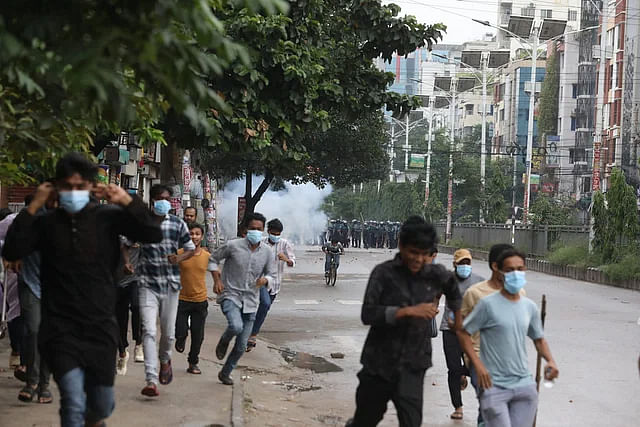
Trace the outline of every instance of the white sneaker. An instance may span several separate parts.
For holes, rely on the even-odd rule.
[[[136,345],[134,351],[134,361],[137,363],[143,363],[144,361],[144,354],[143,347],[140,343],[140,345]]]
[[[126,375],[127,371],[127,363],[129,358],[129,354],[127,350],[125,350],[125,356],[123,357],[118,356],[116,370],[117,374],[122,376]]]

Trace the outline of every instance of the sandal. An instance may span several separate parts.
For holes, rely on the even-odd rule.
[[[197,375],[203,374],[202,373],[197,364],[189,364],[189,366],[186,372]]]
[[[248,340],[246,350],[244,351],[248,352],[252,351],[256,346],[257,345],[257,341],[256,337],[250,337]]]
[[[32,402],[35,395],[36,395],[37,391],[37,387],[29,386],[31,385],[25,385],[20,391],[18,397],[19,400],[23,402]]]
[[[26,383],[27,379],[27,376],[26,367],[22,366],[19,366],[14,369],[14,377],[20,381]]]
[[[178,338],[177,338],[175,342],[175,348],[178,353],[183,353],[185,350],[186,339]]]
[[[171,361],[166,362],[168,363],[161,363],[161,368],[159,376],[159,380],[160,384],[165,385],[167,385],[172,382],[173,376],[172,370]]]
[[[451,414],[450,418],[454,420],[462,420],[463,418],[463,412],[457,410]]]
[[[53,396],[48,387],[42,387],[42,386],[38,388],[38,403],[43,404],[49,404],[53,402]]]

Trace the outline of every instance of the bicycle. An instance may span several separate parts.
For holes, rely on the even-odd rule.
[[[327,287],[328,286],[335,286],[337,278],[337,269],[336,258],[337,257],[333,256],[330,263],[330,268],[328,273],[325,278]]]

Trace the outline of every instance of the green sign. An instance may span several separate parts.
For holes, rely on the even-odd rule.
[[[411,154],[410,157],[409,164],[409,168],[417,168],[421,169],[425,167],[425,156],[422,154]]]

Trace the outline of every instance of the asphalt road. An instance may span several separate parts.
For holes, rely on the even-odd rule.
[[[547,295],[546,335],[560,370],[560,377],[553,388],[541,390],[538,426],[635,426],[640,421],[640,381],[638,369],[638,357],[640,353],[640,292],[592,284],[530,272],[526,289],[529,297],[539,304],[543,293]],[[332,361],[342,368],[342,373],[313,373],[310,381],[322,386],[321,390],[307,392],[307,404],[298,406],[317,410],[320,401],[324,413],[330,413],[333,421],[320,423],[338,425],[352,414],[360,352],[368,329],[360,323],[360,305],[369,273],[376,264],[392,257],[393,253],[387,250],[364,251],[351,248],[342,259],[336,287],[328,287],[324,284],[323,271],[324,255],[316,248],[297,248],[298,265],[291,270],[262,330],[261,337],[275,345],[324,357],[329,360],[331,352],[343,352],[346,358]],[[440,337],[433,340],[433,368],[428,371],[425,386],[424,426],[473,426],[477,408],[474,391],[470,388],[463,393],[466,420],[454,422],[448,418],[452,410],[446,384],[446,370],[441,341]],[[274,411],[270,416],[271,425],[292,425],[300,421]],[[473,264],[474,272],[486,277],[490,273],[485,261],[478,261]],[[398,425],[391,405],[382,425]],[[529,345],[530,370],[535,371],[535,349]],[[447,255],[439,255],[437,262],[450,266],[453,259]],[[218,314],[209,318],[213,322],[224,321]]]

